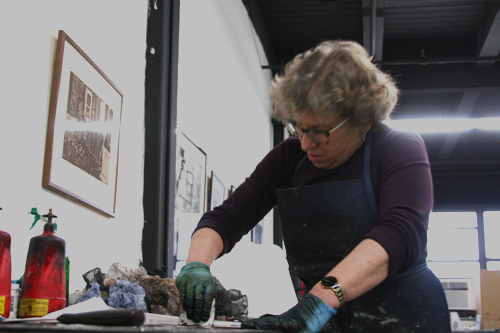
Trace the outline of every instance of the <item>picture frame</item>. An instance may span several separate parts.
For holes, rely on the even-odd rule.
[[[123,95],[119,89],[91,59],[64,31],[59,30],[52,81],[43,173],[42,186],[81,204],[108,217],[113,218],[115,214],[121,117],[122,113]]]
[[[264,230],[263,226],[263,222],[261,220],[251,231],[251,241],[256,244],[263,244],[263,234]]]
[[[210,201],[209,210],[213,210],[216,207],[222,204],[225,199],[225,187],[221,180],[219,178],[214,172],[212,169],[211,173],[210,184]]]
[[[233,185],[232,184],[228,190],[228,197],[233,194],[236,189],[237,188]]]
[[[176,179],[175,190],[176,194],[175,205],[175,210],[184,213],[202,213],[206,211],[206,192],[207,181],[206,176],[207,156],[205,152],[191,141],[182,131],[177,137],[176,162]]]

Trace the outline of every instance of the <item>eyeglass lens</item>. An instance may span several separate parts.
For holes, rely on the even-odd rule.
[[[290,133],[295,136],[302,138],[303,134],[307,134],[310,139],[315,142],[319,144],[326,144],[328,141],[328,137],[326,133],[326,132],[321,131],[317,131],[310,129],[305,130],[292,123],[287,123],[287,127]]]

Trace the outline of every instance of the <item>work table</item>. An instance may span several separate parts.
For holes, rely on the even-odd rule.
[[[62,333],[113,333],[117,332],[126,333],[169,333],[173,332],[190,333],[204,332],[207,333],[240,333],[244,332],[249,333],[257,333],[261,332],[272,333],[276,333],[280,331],[239,329],[231,328],[209,328],[168,325],[162,326],[144,326],[136,327],[114,326],[103,326],[76,324],[41,324],[5,323],[0,325],[0,332],[9,332],[13,333],[17,332],[26,333],[43,333],[47,332]]]
[[[279,331],[242,329],[228,328],[210,328],[194,327],[167,325],[163,326],[144,326],[136,327],[114,326],[103,326],[76,324],[24,324],[20,323],[12,324],[5,324],[0,324],[0,332],[21,333],[43,333],[47,332],[62,333],[113,333],[117,332],[126,333],[169,333],[173,332],[188,333],[197,333],[201,332],[212,333],[265,333],[279,333]],[[500,333],[500,329],[492,330],[455,330],[451,333]]]
[[[492,329],[490,330],[453,330],[452,333],[500,333],[500,329]]]

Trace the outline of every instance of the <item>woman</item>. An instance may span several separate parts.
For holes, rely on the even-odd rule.
[[[397,101],[398,91],[392,79],[372,64],[364,48],[354,42],[342,41],[328,41],[298,56],[286,66],[284,74],[275,78],[270,87],[273,117],[284,122],[295,136],[286,140],[273,149],[257,167],[251,176],[221,205],[203,216],[193,236],[187,263],[176,280],[181,294],[181,304],[195,321],[207,319],[212,298],[209,265],[219,256],[230,251],[234,244],[278,204],[289,268],[305,283],[308,293],[296,306],[279,316],[265,316],[243,322],[243,328],[277,329],[291,332],[450,332],[449,315],[444,292],[439,281],[425,265],[428,218],[432,205],[432,183],[428,158],[424,144],[419,135],[392,130],[381,122],[389,117]]]

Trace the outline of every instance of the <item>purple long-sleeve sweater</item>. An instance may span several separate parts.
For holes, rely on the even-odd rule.
[[[390,260],[389,274],[405,271],[415,263],[420,253],[426,251],[428,216],[433,204],[433,189],[429,162],[425,146],[421,138],[413,133],[396,131],[382,124],[381,128],[372,130],[372,142],[370,168],[373,190],[378,209],[378,217],[376,225],[365,237],[377,241],[388,253]],[[229,252],[240,238],[251,230],[277,203],[276,189],[290,187],[295,167],[306,153],[301,150],[300,141],[296,138],[289,138],[278,145],[258,164],[255,170],[222,205],[204,214],[198,225],[197,229],[208,227],[219,233],[224,243],[224,253]],[[330,170],[318,169],[307,159],[301,167],[294,182],[293,187],[335,181],[362,179],[364,144],[342,165]]]

